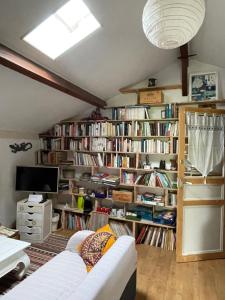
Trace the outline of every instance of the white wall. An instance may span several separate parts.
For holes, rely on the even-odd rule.
[[[22,134],[10,136],[10,134],[2,134],[0,131],[0,195],[0,222],[2,225],[9,226],[13,225],[16,219],[16,201],[22,199],[24,195],[15,191],[15,173],[17,165],[33,165],[35,162],[35,152],[39,147],[39,140],[35,137],[27,139],[21,138]],[[12,153],[9,144],[20,143],[23,142],[31,142],[34,147],[26,152],[17,152],[16,154]]]
[[[180,61],[177,61],[170,65],[166,68],[159,72],[155,74],[151,75],[145,80],[133,86],[136,88],[147,87],[148,83],[148,78],[152,77],[158,79],[157,85],[160,86],[168,85],[181,84],[181,68]],[[203,72],[214,71],[218,72],[219,80],[219,99],[225,98],[225,84],[224,86],[225,78],[225,69],[216,66],[203,63],[196,60],[190,60],[188,71],[188,73],[199,73]],[[136,94],[119,94],[107,100],[108,106],[132,105],[137,103],[137,99]],[[169,91],[165,91],[164,96],[164,101],[169,103],[172,102],[184,102],[188,101],[188,97],[182,97],[182,93],[181,90],[173,90]]]

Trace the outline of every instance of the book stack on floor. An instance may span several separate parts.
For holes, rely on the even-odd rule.
[[[138,244],[143,244],[157,247],[161,248],[165,250],[171,250],[171,251],[175,250],[176,238],[176,236],[172,229],[168,229],[164,228],[149,226],[143,226],[136,240],[137,245]]]
[[[124,235],[128,235],[132,236],[132,233],[128,225],[125,223],[113,221],[109,221],[111,222],[109,223],[111,228],[116,235],[118,237]]]

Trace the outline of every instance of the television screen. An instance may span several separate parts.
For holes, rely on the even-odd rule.
[[[33,167],[21,166],[17,166],[16,171],[16,190],[19,191],[39,192],[46,193],[57,193],[58,191],[58,179],[59,169],[56,167]]]

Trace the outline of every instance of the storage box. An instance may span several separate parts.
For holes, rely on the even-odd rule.
[[[162,90],[157,90],[153,91],[149,90],[147,91],[140,91],[139,94],[139,104],[145,104],[162,103],[163,101],[163,94]]]
[[[133,201],[133,192],[127,191],[113,190],[112,193],[112,199],[116,201],[118,201],[130,203]]]

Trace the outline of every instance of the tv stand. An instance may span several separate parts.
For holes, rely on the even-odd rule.
[[[52,201],[48,199],[44,202],[40,203],[31,202],[27,201],[29,199],[23,199],[17,203],[17,228],[19,231],[21,240],[27,241],[33,243],[39,243],[43,241],[51,232],[52,214]]]

